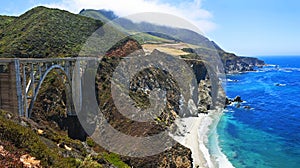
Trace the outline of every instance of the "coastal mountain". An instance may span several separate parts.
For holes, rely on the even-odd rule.
[[[186,43],[200,47],[189,48],[187,53],[181,55],[185,58],[188,58],[189,53],[194,53],[195,55],[194,49],[201,49],[201,52],[209,53],[206,47],[216,49],[222,61],[224,66],[225,72],[230,73],[234,73],[248,71],[253,71],[257,66],[261,66],[265,64],[264,62],[256,58],[248,57],[244,57],[238,56],[232,53],[229,53],[225,51],[218,45],[213,41],[211,41],[207,38],[202,35],[186,29],[176,28],[158,25],[153,24],[145,22],[135,23],[125,18],[120,18],[111,11],[104,10],[100,10],[86,9],[88,10],[83,10],[78,14],[89,17],[106,22],[113,21],[113,24],[119,27],[123,28],[124,31],[135,32],[144,32],[133,36],[140,44],[155,44],[176,43],[174,44],[182,43]],[[186,49],[188,48],[183,47],[179,47],[180,50]],[[161,45],[159,46],[155,45],[150,47],[161,47]]]
[[[117,16],[111,11],[102,10],[98,10],[86,9],[88,10],[83,10],[78,14],[85,16],[90,17],[97,20],[104,20],[105,22],[112,21],[115,26],[117,26],[121,27],[123,31],[126,31],[131,33],[132,34],[142,32],[142,33],[134,37],[140,42],[138,39],[145,38],[144,36],[152,36],[153,40],[154,41],[146,41],[148,40],[141,41],[141,44],[150,43],[165,43],[165,41],[159,41],[163,39],[165,40],[169,40],[169,43],[184,42],[197,45],[201,45],[198,43],[206,43],[210,41],[205,37],[199,34],[187,29],[168,27],[170,26],[165,26],[153,24],[146,22],[142,22],[136,23],[128,19],[124,18],[120,18]],[[115,16],[113,17],[106,17],[109,12],[109,16]]]
[[[96,80],[96,89],[99,106],[111,125],[116,129],[132,136],[146,136],[158,133],[174,123],[174,119],[180,115],[181,100],[182,94],[177,84],[168,72],[153,67],[139,73],[130,81],[130,98],[134,100],[135,107],[146,108],[151,104],[149,100],[149,92],[157,87],[166,90],[167,106],[154,122],[141,124],[130,120],[120,114],[114,104],[111,94],[111,80],[115,69],[126,55],[141,50],[140,55],[145,56],[157,55],[178,56],[190,66],[195,74],[197,86],[189,88],[191,92],[192,101],[196,107],[192,106],[186,109],[193,111],[187,116],[196,116],[201,113],[206,113],[214,109],[212,85],[204,61],[192,58],[197,56],[195,51],[199,49],[204,53],[210,53],[199,44],[210,42],[207,38],[189,30],[173,28],[146,23],[137,24],[125,19],[121,19],[114,29],[118,30],[136,32],[147,30],[143,33],[134,35],[122,40],[108,50],[99,65]],[[68,132],[75,132],[80,130],[70,130],[70,121],[66,113],[66,93],[63,80],[57,78],[58,73],[53,70],[45,80],[35,103],[31,119],[25,119],[0,110],[0,152],[9,152],[15,159],[24,154],[36,157],[44,167],[147,167],[193,167],[192,153],[190,149],[178,143],[163,153],[143,158],[136,158],[121,156],[110,152],[104,149],[89,138],[81,142],[68,137]],[[118,17],[112,11],[96,10],[83,10],[77,15],[66,11],[41,7],[36,7],[18,17],[0,16],[0,57],[33,58],[66,57],[76,57],[89,36],[105,23]],[[219,54],[227,72],[236,72],[252,70],[256,66],[264,63],[254,58],[240,57],[223,51],[220,47],[213,43]],[[11,147],[4,150],[1,146]],[[202,57],[211,57],[208,54]],[[207,164],[203,161],[202,165]],[[193,36],[194,40],[189,38]]]
[[[82,45],[92,33],[102,25],[101,21],[92,19],[78,15],[72,14],[66,11],[55,9],[51,9],[43,7],[36,7],[29,11],[18,17],[12,17],[0,16],[1,20],[5,20],[0,22],[0,56],[3,57],[41,58],[52,57],[69,57],[78,55]]]

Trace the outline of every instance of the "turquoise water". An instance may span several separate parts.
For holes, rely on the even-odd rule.
[[[226,88],[227,96],[232,98],[239,94],[246,102],[242,103],[240,108],[235,107],[234,105],[227,108],[218,125],[217,130],[219,137],[219,144],[223,152],[234,166],[238,168],[300,168],[300,57],[261,57],[266,63],[275,65],[262,68],[255,72],[250,72],[241,74],[229,75],[227,77],[228,82]],[[250,106],[251,110],[243,108],[244,106]]]

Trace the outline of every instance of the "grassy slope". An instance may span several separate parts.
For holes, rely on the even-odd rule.
[[[89,168],[93,167],[97,168],[114,166],[118,168],[128,168],[129,166],[122,161],[119,156],[113,153],[101,152],[97,154],[92,154],[87,151],[86,147],[84,147],[80,141],[71,139],[64,134],[60,134],[47,125],[39,125],[44,128],[44,133],[41,135],[37,133],[36,129],[37,124],[30,120],[21,121],[27,124],[27,126],[21,126],[18,121],[23,119],[19,118],[8,112],[0,110],[0,143],[9,143],[11,146],[4,146],[4,149],[11,153],[17,150],[18,153],[25,154],[26,153],[32,156],[36,157],[36,159],[41,161],[41,165],[44,167],[52,167],[63,168],[70,167]],[[100,148],[90,138],[86,141],[90,148]],[[67,146],[71,147],[71,151],[65,149],[65,148],[55,145],[62,142]],[[18,165],[17,163],[11,162],[9,167],[14,167]],[[13,153],[12,156],[18,157],[20,156]],[[12,160],[7,160],[8,162]]]
[[[102,22],[82,16],[69,13],[70,12],[54,9],[50,9],[43,7],[36,7],[10,22],[7,26],[3,27],[0,35],[0,57],[7,57],[59,57],[76,56],[80,50],[82,45],[86,40],[96,29],[102,25]]]
[[[0,16],[0,34],[5,27],[6,27],[12,22],[16,19],[16,17],[8,16]]]

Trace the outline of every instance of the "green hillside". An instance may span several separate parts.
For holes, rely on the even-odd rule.
[[[0,16],[0,33],[1,33],[3,29],[7,26],[13,21],[17,18],[16,17],[8,16]]]
[[[8,17],[1,17],[1,20],[5,20],[0,25],[0,57],[33,57],[37,58],[54,57],[59,57],[76,56],[79,52],[82,45],[90,35],[102,25],[101,21],[70,13],[69,12],[56,9],[51,9],[43,7],[37,7],[16,18]]]

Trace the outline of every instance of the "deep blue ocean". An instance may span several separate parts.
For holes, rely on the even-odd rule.
[[[227,96],[233,98],[238,95],[241,96],[244,101],[238,109],[235,104],[226,109],[217,127],[217,131],[219,136],[219,144],[223,152],[234,166],[238,168],[300,168],[300,57],[293,57],[287,56],[285,57],[258,57],[267,63],[272,65],[260,69],[256,72],[249,72],[240,74],[228,75],[226,87]],[[252,109],[245,109],[244,106],[250,106]]]

